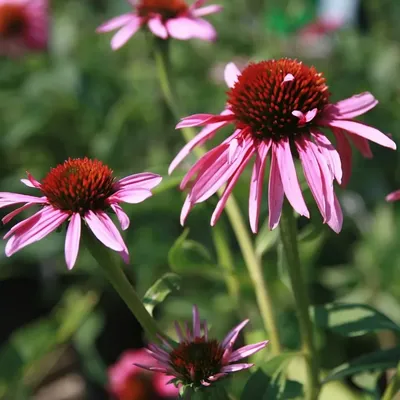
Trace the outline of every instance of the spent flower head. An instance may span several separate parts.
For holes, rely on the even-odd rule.
[[[236,362],[263,349],[269,341],[263,341],[255,344],[247,345],[236,350],[232,350],[240,332],[250,320],[243,321],[228,333],[222,342],[209,337],[207,323],[200,321],[198,307],[193,306],[193,326],[192,331],[186,323],[184,329],[175,321],[175,328],[180,342],[174,346],[163,339],[161,347],[151,343],[147,352],[158,362],[154,365],[136,364],[141,367],[151,371],[161,372],[175,377],[170,382],[182,387],[203,388],[211,385],[218,380],[232,373],[250,368],[253,364]]]
[[[156,36],[163,39],[172,38],[183,40],[195,38],[210,41],[214,40],[216,36],[215,30],[211,24],[201,17],[221,11],[221,5],[211,5],[202,7],[206,0],[196,0],[192,5],[188,5],[184,0],[128,0],[133,9],[132,12],[113,18],[100,26],[96,31],[100,33],[118,30],[112,39],[111,44],[112,49],[116,50],[123,46],[141,27],[147,26],[150,31]]]
[[[160,183],[162,178],[158,175],[151,173],[142,173],[128,176],[119,180],[114,177],[111,169],[100,161],[87,158],[69,159],[52,169],[40,183],[28,172],[28,179],[20,180],[26,185],[37,189],[42,193],[39,197],[22,194],[6,192],[0,192],[0,208],[23,203],[25,204],[5,216],[1,221],[5,224],[23,211],[35,205],[43,206],[37,213],[17,224],[5,235],[3,239],[9,239],[5,249],[6,255],[10,256],[24,247],[43,238],[68,220],[68,225],[65,243],[65,257],[68,268],[72,269],[76,261],[78,253],[81,233],[81,221],[84,221],[99,241],[108,247],[120,253],[125,262],[129,261],[128,250],[121,235],[108,213],[115,213],[123,230],[127,229],[130,223],[129,218],[119,204],[123,202],[133,204],[141,202],[148,198],[152,195],[151,190]]]
[[[301,215],[309,217],[310,215],[299,184],[294,159],[299,158],[307,182],[324,221],[336,232],[341,231],[343,218],[341,207],[334,191],[334,180],[343,185],[347,185],[351,172],[351,153],[350,140],[365,157],[372,157],[368,140],[395,150],[396,145],[390,138],[378,130],[354,119],[370,110],[378,103],[372,94],[365,92],[335,103],[330,103],[330,94],[324,76],[314,68],[292,59],[280,59],[251,63],[241,73],[232,62],[225,68],[225,79],[229,88],[226,106],[220,115],[206,114],[196,114],[182,119],[177,128],[206,126],[197,136],[182,148],[170,165],[169,174],[197,146],[202,144],[215,135],[217,131],[231,123],[235,126],[234,132],[219,145],[205,154],[188,172],[181,183],[181,189],[191,188],[181,212],[182,225],[195,204],[205,201],[224,185],[225,189],[211,218],[211,226],[216,223],[239,177],[251,159],[255,156],[250,186],[249,205],[249,218],[252,231],[257,233],[265,170],[270,159],[270,169],[268,190],[269,224],[271,230],[278,225],[285,195],[293,208]],[[329,128],[336,139],[336,147],[320,128]]]

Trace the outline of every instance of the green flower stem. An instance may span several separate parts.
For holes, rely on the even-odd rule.
[[[318,398],[320,388],[317,356],[314,344],[314,338],[313,328],[309,313],[309,307],[310,303],[307,288],[302,273],[297,240],[297,231],[296,222],[291,205],[285,200],[283,207],[280,223],[280,233],[286,259],[287,263],[287,268],[294,297],[299,323],[303,353],[306,361],[307,369],[307,400],[314,400]]]
[[[92,256],[98,263],[104,272],[110,282],[119,295],[131,311],[151,340],[158,342],[160,336],[168,340],[170,339],[161,331],[156,322],[146,309],[136,292],[119,265],[117,260],[106,247],[95,238],[92,233],[85,229],[84,228],[83,233],[84,240]]]
[[[251,279],[254,287],[257,301],[266,331],[269,333],[271,341],[270,348],[274,355],[281,353],[281,344],[272,299],[264,278],[262,270],[262,264],[256,255],[255,250],[238,205],[232,193],[226,204],[225,209],[239,245]],[[171,87],[170,80],[168,52],[168,42],[159,40],[155,42],[154,50],[154,54],[157,71],[160,84],[165,100],[175,118],[179,120],[182,115],[178,108],[176,100]],[[194,138],[196,134],[196,130],[189,128],[180,129],[186,143]],[[193,151],[198,159],[205,154],[205,149],[198,147]],[[221,196],[222,192],[221,190],[217,192]]]
[[[382,400],[390,400],[394,399],[396,394],[400,391],[400,363],[399,363],[395,374],[392,378],[390,382],[383,395]]]

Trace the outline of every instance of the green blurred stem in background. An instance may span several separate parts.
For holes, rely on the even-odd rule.
[[[285,199],[284,203],[279,227],[280,231],[281,239],[283,245],[287,268],[294,297],[297,314],[298,318],[302,344],[302,350],[306,361],[307,369],[306,373],[307,375],[306,399],[310,400],[314,400],[318,399],[320,389],[318,359],[316,350],[314,344],[314,332],[312,323],[310,318],[309,309],[310,304],[307,286],[304,280],[300,260],[297,239],[297,231],[296,220],[293,214],[293,210],[289,203]]]
[[[232,193],[226,204],[225,209],[231,225],[239,245],[251,279],[254,287],[258,305],[265,328],[269,335],[270,339],[270,348],[273,354],[279,354],[281,351],[281,345],[272,298],[266,284],[263,274],[261,261],[257,258],[251,238],[245,224],[238,205]],[[169,47],[169,40],[164,40],[156,39],[153,51],[159,80],[163,95],[167,104],[177,121],[182,117],[178,104],[171,88],[170,77]],[[194,138],[196,134],[195,130],[189,128],[185,128],[180,130],[186,142],[188,142]],[[205,154],[205,149],[198,147],[192,150],[198,159]],[[221,190],[217,193],[221,195]],[[234,275],[231,276],[236,279]]]
[[[95,238],[92,233],[85,228],[83,231],[83,236],[85,243],[91,254],[98,263],[112,285],[122,299],[140,324],[145,332],[151,340],[159,342],[160,336],[168,341],[170,339],[161,331],[153,317],[149,314],[135,290],[127,278],[117,260],[106,247]]]
[[[383,395],[382,400],[391,400],[395,398],[396,393],[400,391],[400,363],[399,363],[395,374],[392,378],[390,382]]]

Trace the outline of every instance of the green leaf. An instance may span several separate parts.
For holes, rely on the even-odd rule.
[[[386,316],[372,307],[364,304],[350,304],[332,303],[314,307],[313,311],[315,323],[320,327],[330,330],[341,335],[351,337],[364,335],[364,334],[381,330],[390,330],[400,332],[400,327],[394,322]]]
[[[171,273],[166,273],[163,277],[156,281],[147,291],[143,298],[144,305],[148,312],[152,315],[153,313],[154,307],[163,302],[168,295],[172,292],[180,289],[181,278],[177,274]]]
[[[396,347],[388,350],[380,350],[360,357],[350,362],[342,364],[330,372],[330,374],[324,379],[323,383],[344,378],[361,372],[374,370],[383,371],[387,369],[395,367],[398,363],[400,359],[400,347]]]

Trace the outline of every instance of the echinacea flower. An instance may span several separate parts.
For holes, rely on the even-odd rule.
[[[216,32],[213,26],[201,17],[221,11],[221,6],[217,5],[202,6],[207,0],[197,0],[190,6],[183,0],[128,0],[134,11],[114,18],[101,25],[96,32],[109,32],[118,29],[111,42],[112,49],[116,50],[123,46],[141,27],[146,26],[156,36],[163,39],[172,38],[183,40],[188,40],[194,38],[210,41],[216,40]]]
[[[228,64],[225,70],[225,80],[230,88],[226,108],[220,115],[206,114],[196,114],[182,119],[177,128],[192,127],[205,125],[204,129],[180,151],[170,165],[169,174],[197,146],[212,138],[218,130],[231,123],[235,125],[234,133],[196,162],[183,179],[180,186],[182,190],[191,187],[180,216],[182,225],[193,206],[206,200],[225,184],[225,189],[211,218],[211,226],[216,223],[239,177],[253,156],[255,157],[250,186],[249,205],[249,218],[252,231],[257,233],[265,169],[270,158],[268,195],[269,217],[269,226],[272,230],[278,225],[285,196],[296,212],[305,217],[311,216],[302,195],[293,158],[299,158],[308,185],[325,222],[336,232],[341,231],[343,216],[339,202],[334,192],[333,179],[344,186],[348,181],[351,173],[351,149],[349,141],[366,157],[372,156],[368,140],[392,149],[396,148],[395,142],[378,130],[354,119],[370,110],[378,103],[372,94],[365,92],[333,104],[329,102],[330,93],[322,74],[298,61],[289,59],[280,59],[249,64],[241,73],[234,64]],[[330,128],[336,139],[336,149],[321,128]]]
[[[19,55],[28,50],[33,51],[39,51],[47,48],[48,38],[48,0],[0,0],[0,54],[14,56]]]
[[[209,338],[208,327],[205,321],[201,323],[197,306],[193,306],[193,330],[186,324],[184,329],[175,321],[175,329],[180,342],[174,346],[163,340],[161,347],[150,343],[148,352],[158,362],[154,366],[137,363],[138,366],[151,371],[160,372],[176,377],[170,381],[176,385],[189,386],[195,388],[210,386],[214,382],[232,373],[250,368],[254,364],[244,363],[237,363],[237,361],[250,356],[266,347],[269,341],[263,341],[255,344],[247,345],[236,350],[232,350],[240,332],[250,320],[245,320],[238,325],[228,333],[222,342],[215,339]]]
[[[8,192],[0,192],[0,208],[21,203],[25,204],[5,216],[1,221],[5,224],[21,212],[35,205],[43,206],[37,213],[15,225],[3,238],[8,240],[5,249],[6,256],[10,256],[26,246],[40,240],[68,221],[65,244],[65,257],[68,268],[72,269],[77,258],[81,233],[81,220],[85,222],[98,240],[108,247],[120,253],[125,262],[129,260],[127,248],[122,237],[108,213],[114,211],[119,221],[122,229],[126,230],[130,223],[128,215],[124,212],[119,203],[123,202],[133,204],[141,202],[148,198],[152,195],[151,190],[161,182],[162,178],[158,175],[151,173],[142,173],[128,176],[119,180],[115,179],[110,168],[99,161],[86,158],[82,159],[69,159],[51,170],[40,183],[28,173],[28,179],[21,180],[25,185],[38,189],[41,193],[40,197]]]
[[[176,398],[178,394],[178,389],[168,383],[171,378],[160,372],[149,372],[135,365],[137,363],[144,364],[151,363],[153,359],[143,347],[142,349],[130,350],[125,351],[115,364],[109,367],[108,371],[109,383],[108,388],[111,394],[118,400],[132,400],[136,399],[144,400],[167,399]]]

